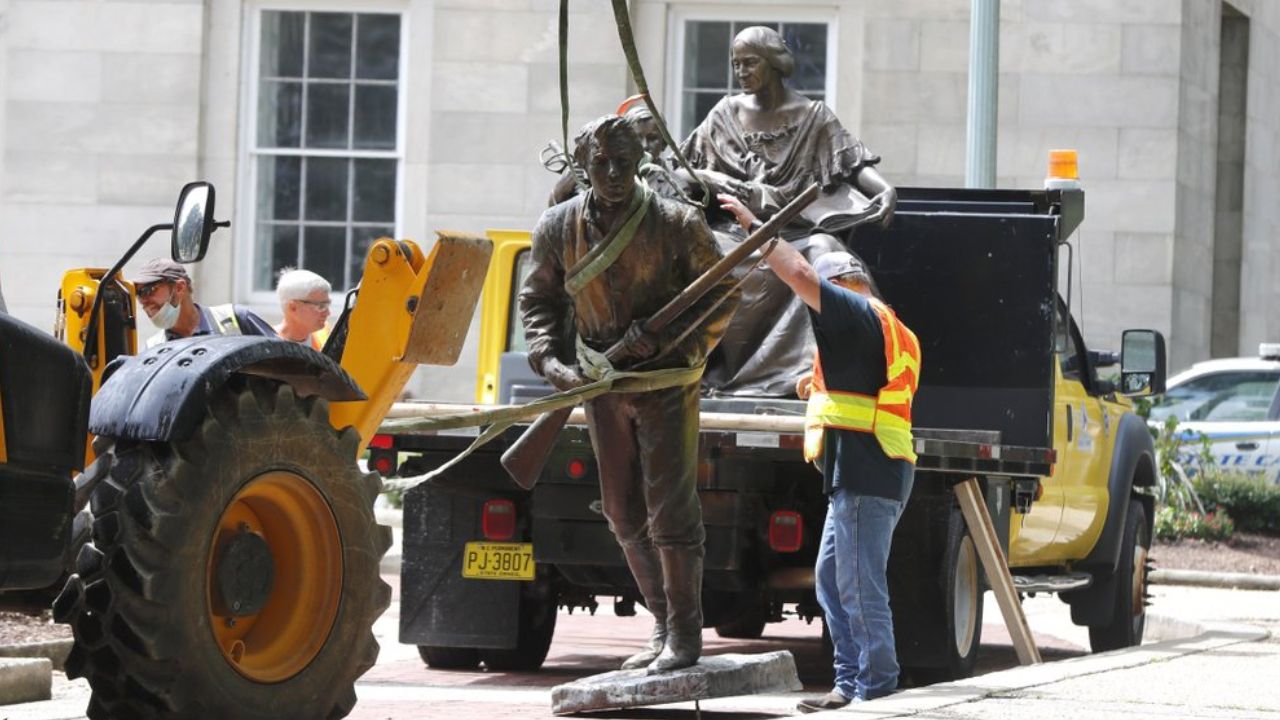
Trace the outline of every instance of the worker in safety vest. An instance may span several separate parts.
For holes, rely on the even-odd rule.
[[[274,329],[282,339],[307,345],[318,351],[322,350],[330,332],[326,324],[330,315],[331,301],[331,285],[325,278],[311,271],[300,269],[288,269],[281,273],[276,290],[283,314],[283,322]]]
[[[765,262],[809,307],[818,347],[813,374],[799,380],[797,393],[808,398],[804,452],[807,460],[820,462],[829,503],[815,569],[816,591],[834,647],[835,688],[824,697],[800,701],[801,712],[828,710],[890,694],[897,686],[898,670],[886,576],[891,538],[912,489],[915,459],[911,430],[911,407],[920,372],[920,346],[915,336],[879,298],[874,280],[860,259],[844,251],[820,255],[812,266],[787,242],[777,242]],[[756,220],[737,199],[721,194],[721,205],[747,227]]]
[[[154,258],[144,264],[132,278],[139,302],[152,322],[160,331],[147,340],[146,347],[150,348],[170,340],[203,335],[255,335],[275,337],[275,332],[266,322],[246,308],[229,304],[205,307],[194,301],[191,279],[182,265],[167,258]]]

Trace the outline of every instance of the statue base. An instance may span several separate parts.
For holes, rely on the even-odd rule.
[[[554,687],[552,691],[552,712],[557,715],[702,700],[706,699],[773,692],[794,692],[803,689],[799,680],[793,656],[787,650],[760,654],[729,654],[704,657],[691,667],[660,674],[648,674],[646,669],[615,671],[592,676]]]

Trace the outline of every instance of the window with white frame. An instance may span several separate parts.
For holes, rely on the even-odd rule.
[[[258,54],[254,84],[256,116],[251,123],[249,153],[254,218],[252,292],[272,291],[277,272],[284,267],[306,268],[327,278],[338,292],[358,284],[367,249],[376,238],[395,235],[401,150],[398,118],[401,86],[401,18],[399,14],[262,10],[259,20]]]
[[[810,21],[767,21],[681,18],[678,22],[677,65],[680,69],[676,77],[676,101],[679,106],[679,136],[684,137],[702,121],[717,102],[726,95],[740,92],[731,68],[731,43],[739,31],[754,25],[767,26],[779,31],[796,59],[795,72],[786,82],[800,94],[819,100],[829,100],[829,23]]]

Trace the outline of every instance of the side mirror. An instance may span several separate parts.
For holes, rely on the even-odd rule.
[[[172,259],[176,262],[187,264],[198,262],[203,258],[207,250],[211,234],[216,228],[225,225],[214,220],[215,200],[215,189],[209,182],[198,181],[187,184],[182,190],[177,203],[172,237],[171,252]]]
[[[1166,387],[1166,368],[1165,343],[1162,334],[1153,330],[1127,330],[1123,332],[1121,356],[1121,393],[1128,396],[1142,396],[1164,394]]]

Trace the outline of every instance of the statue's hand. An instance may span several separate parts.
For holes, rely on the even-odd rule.
[[[872,214],[868,216],[867,223],[878,223],[883,227],[889,227],[896,209],[897,193],[896,188],[891,187],[874,196],[870,202],[876,208]]]
[[[543,368],[543,377],[559,391],[568,391],[585,385],[589,381],[574,367],[569,367],[559,360],[552,358],[545,362]]]
[[[628,329],[622,340],[623,350],[630,361],[638,361],[646,359],[652,356],[657,352],[658,347],[657,336],[645,330],[642,321],[635,321]]]

